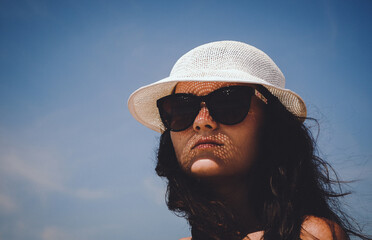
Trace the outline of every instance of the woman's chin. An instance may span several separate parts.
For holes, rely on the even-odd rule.
[[[211,159],[206,158],[204,159],[199,159],[194,162],[193,163],[190,169],[191,174],[195,176],[201,177],[216,176],[220,174],[221,167],[219,166],[217,162]]]

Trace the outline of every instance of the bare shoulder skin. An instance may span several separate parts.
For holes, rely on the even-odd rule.
[[[301,240],[348,240],[349,238],[339,225],[329,220],[322,218],[312,216],[308,216],[305,220],[302,225],[302,230],[300,236]],[[261,240],[263,235],[263,230],[258,232],[251,233],[243,240]],[[191,240],[191,237],[179,239],[182,240]]]
[[[312,240],[316,239],[323,240],[345,240],[349,239],[348,237],[341,227],[337,224],[329,220],[322,218],[312,216],[308,216],[305,220],[302,225],[302,229],[300,237],[305,240]]]

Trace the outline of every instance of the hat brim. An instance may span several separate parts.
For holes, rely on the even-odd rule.
[[[156,103],[158,99],[171,94],[178,82],[192,81],[213,82],[224,82],[258,84],[267,88],[273,95],[277,97],[286,108],[295,115],[301,118],[306,118],[306,105],[300,96],[290,90],[274,86],[259,78],[250,75],[248,78],[242,79],[232,79],[226,80],[225,78],[207,77],[195,79],[196,78],[182,78],[168,77],[154,83],[142,87],[132,93],[128,100],[128,107],[130,112],[137,121],[149,128],[160,133],[164,131],[165,129],[160,117]]]

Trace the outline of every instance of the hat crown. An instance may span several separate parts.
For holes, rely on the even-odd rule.
[[[202,45],[193,49],[182,56],[176,63],[171,70],[170,77],[192,79],[205,79],[206,81],[223,79],[238,80],[245,79],[252,76],[260,79],[274,86],[281,88],[285,88],[285,77],[278,67],[270,57],[260,50],[252,46],[245,43],[234,41],[219,41]]]

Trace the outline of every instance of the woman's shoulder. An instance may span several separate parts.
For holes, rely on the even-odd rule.
[[[302,224],[301,239],[308,240],[318,239],[321,240],[347,240],[349,239],[347,235],[343,229],[336,223],[330,220],[323,218],[312,216],[307,216]]]
[[[350,240],[346,234],[342,228],[336,223],[330,220],[323,218],[312,216],[307,216],[302,224],[302,228],[300,238],[303,240],[315,240],[313,239],[322,240]],[[248,234],[247,238],[244,238],[244,240],[249,239],[255,240],[261,239],[264,233],[263,231],[260,231]],[[178,240],[191,240],[191,237],[185,237]]]
[[[263,231],[259,231],[252,233],[248,234],[246,238],[242,239],[245,240],[258,240],[262,239],[263,233]],[[192,240],[192,237],[187,237],[179,239],[180,240]]]

